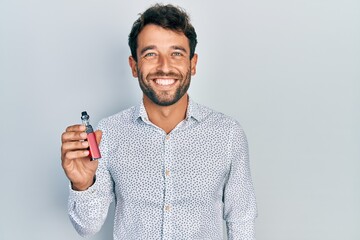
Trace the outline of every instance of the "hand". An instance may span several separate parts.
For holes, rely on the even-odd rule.
[[[62,165],[66,175],[72,184],[72,189],[80,191],[85,190],[89,188],[94,182],[95,173],[98,166],[98,161],[90,161],[89,152],[87,148],[89,147],[87,140],[87,135],[85,131],[86,127],[83,125],[74,125],[68,127],[62,135],[61,155]],[[96,139],[98,144],[101,142],[102,132],[98,130],[99,131],[95,131]]]

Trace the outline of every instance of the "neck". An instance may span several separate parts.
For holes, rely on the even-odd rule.
[[[160,106],[152,102],[149,98],[144,95],[144,105],[148,116],[150,121],[157,126],[164,130],[167,134],[171,132],[181,121],[185,119],[188,103],[188,96],[186,93],[179,101],[169,106]]]

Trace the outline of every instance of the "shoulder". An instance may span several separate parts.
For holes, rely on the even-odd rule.
[[[223,129],[227,131],[238,131],[243,132],[243,128],[238,120],[230,116],[203,105],[196,103],[199,114],[199,116],[200,122],[204,122],[203,123],[218,129]]]
[[[103,131],[107,129],[123,127],[131,123],[134,119],[135,106],[134,108],[134,106],[127,109],[107,117],[99,121],[98,125],[98,129]]]
[[[220,141],[227,146],[227,149],[244,154],[248,152],[248,147],[247,138],[242,126],[237,119],[223,113],[201,105],[199,105],[199,109],[204,113],[203,118],[199,120],[199,128],[204,135],[208,136],[212,136],[211,140],[212,138],[218,145]]]

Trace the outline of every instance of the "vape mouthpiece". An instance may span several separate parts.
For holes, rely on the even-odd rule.
[[[83,111],[81,114],[81,119],[84,120],[88,120],[89,118],[89,116],[86,111]]]

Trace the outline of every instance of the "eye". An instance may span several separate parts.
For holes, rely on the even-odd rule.
[[[152,57],[156,56],[156,53],[152,52],[149,52],[145,54],[144,57]]]
[[[172,56],[182,56],[184,55],[180,52],[174,52],[173,51]]]

